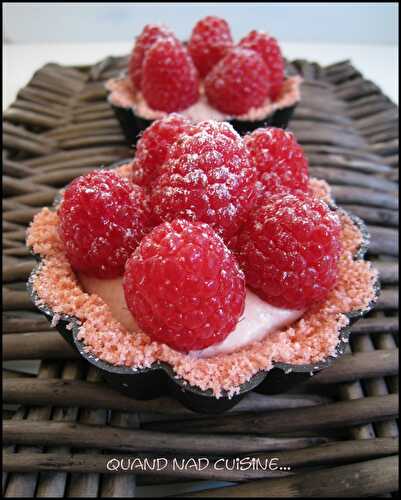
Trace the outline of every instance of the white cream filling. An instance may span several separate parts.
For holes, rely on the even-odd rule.
[[[261,299],[247,288],[246,293],[244,314],[237,324],[234,330],[221,342],[201,350],[188,352],[190,356],[201,358],[213,357],[219,354],[233,352],[253,342],[262,340],[267,335],[294,322],[303,315],[304,310],[293,310],[274,307]],[[98,279],[79,274],[79,279],[86,292],[95,294],[102,298],[109,306],[114,318],[118,320],[131,333],[139,332],[139,328],[135,321],[126,304],[122,283],[122,278],[107,280]]]
[[[260,341],[270,333],[288,325],[301,317],[305,311],[301,310],[293,310],[274,307],[261,299],[247,288],[246,294],[244,314],[237,324],[234,330],[221,342],[199,351],[191,351],[188,355],[204,358],[215,356],[224,353],[229,353],[256,341]]]

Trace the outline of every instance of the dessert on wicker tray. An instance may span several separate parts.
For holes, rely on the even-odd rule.
[[[301,80],[299,76],[286,77],[284,59],[276,39],[261,31],[252,31],[235,46],[227,21],[209,15],[196,24],[187,45],[180,42],[167,27],[155,25],[146,25],[136,41],[129,60],[127,71],[120,77],[107,81],[106,86],[109,91],[109,100],[120,122],[129,143],[135,142],[137,134],[155,120],[177,111],[193,121],[211,120],[230,121],[239,132],[243,133],[268,124],[273,126],[285,128],[300,97],[300,86]]]
[[[327,183],[308,177],[308,161],[292,133],[276,128],[260,128],[242,138],[229,123],[209,120],[193,124],[176,113],[153,123],[140,138],[134,158],[106,170],[96,170],[73,181],[61,195],[54,209],[43,208],[29,228],[27,243],[41,262],[28,281],[34,300],[88,360],[96,365],[114,386],[135,397],[149,397],[169,391],[198,411],[220,411],[231,407],[246,392],[256,387],[270,393],[284,391],[289,385],[325,367],[343,351],[351,321],[368,311],[378,294],[377,273],[362,256],[368,239],[362,222],[334,205]]]

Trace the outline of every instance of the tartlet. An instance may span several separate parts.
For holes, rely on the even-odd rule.
[[[208,16],[196,24],[187,43],[181,43],[167,27],[156,25],[146,25],[136,41],[125,71],[119,77],[108,80],[105,85],[108,92],[108,100],[118,119],[129,144],[133,144],[138,134],[156,120],[164,117],[169,113],[180,113],[193,122],[210,119],[230,122],[241,135],[265,125],[286,128],[300,97],[301,77],[285,75],[285,62],[276,39],[264,32],[252,30],[235,45],[228,24],[224,19]]]
[[[33,271],[28,282],[28,289],[35,304],[68,341],[75,346],[82,356],[99,369],[103,377],[115,388],[134,398],[147,399],[170,393],[192,410],[209,413],[225,411],[233,406],[248,392],[253,389],[272,394],[286,391],[292,385],[306,379],[327,366],[344,352],[352,322],[366,314],[373,306],[379,292],[378,274],[364,258],[369,239],[364,222],[335,206],[325,182],[310,179],[310,187],[315,194],[331,203],[331,209],[337,212],[341,221],[341,236],[343,247],[338,284],[324,303],[306,312],[300,320],[262,340],[246,346],[235,352],[204,359],[196,359],[150,340],[142,333],[135,340],[113,316],[108,305],[97,295],[84,292],[65,255],[57,228],[57,212],[45,208],[35,218],[29,230],[27,243],[39,263]],[[125,161],[111,166],[122,176],[131,175],[131,165]],[[271,352],[274,345],[282,347],[275,353]],[[127,357],[127,340],[131,355]],[[119,363],[118,359],[127,360]]]

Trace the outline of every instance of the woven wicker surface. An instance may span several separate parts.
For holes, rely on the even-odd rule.
[[[324,67],[305,61],[294,61],[289,68],[303,75],[302,100],[290,125],[309,156],[311,175],[329,180],[338,203],[365,220],[372,236],[368,256],[379,267],[383,290],[375,310],[354,326],[348,353],[328,369],[291,393],[278,396],[264,396],[252,393],[227,414],[212,418],[193,414],[172,400],[134,401],[110,390],[99,378],[94,369],[84,364],[32,305],[24,286],[34,263],[25,246],[25,230],[35,213],[44,205],[52,203],[56,190],[78,175],[132,155],[106,99],[103,82],[126,67],[127,58],[108,58],[93,66],[76,68],[48,64],[37,72],[4,115],[3,128],[3,358],[7,360],[41,360],[38,375],[21,374],[13,369],[3,369],[4,402],[12,405],[4,413],[3,496],[103,497],[183,494],[194,489],[194,481],[201,481],[202,496],[317,496],[393,494],[398,490],[398,395],[398,108],[386,98],[375,84],[367,80],[347,61]],[[280,472],[215,470],[212,459],[205,470],[174,471],[172,459],[163,471],[135,471],[130,473],[106,474],[107,458],[126,453],[130,456],[194,456],[276,457],[293,470]],[[213,490],[218,484],[224,489]]]

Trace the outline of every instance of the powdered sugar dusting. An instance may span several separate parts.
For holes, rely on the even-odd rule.
[[[159,176],[153,184],[150,200],[153,210],[160,222],[177,218],[184,217],[209,223],[214,230],[225,237],[235,233],[253,202],[254,196],[256,171],[250,163],[247,152],[241,137],[229,123],[206,120],[189,127],[180,135],[178,140],[170,146],[166,162],[160,167]]]

